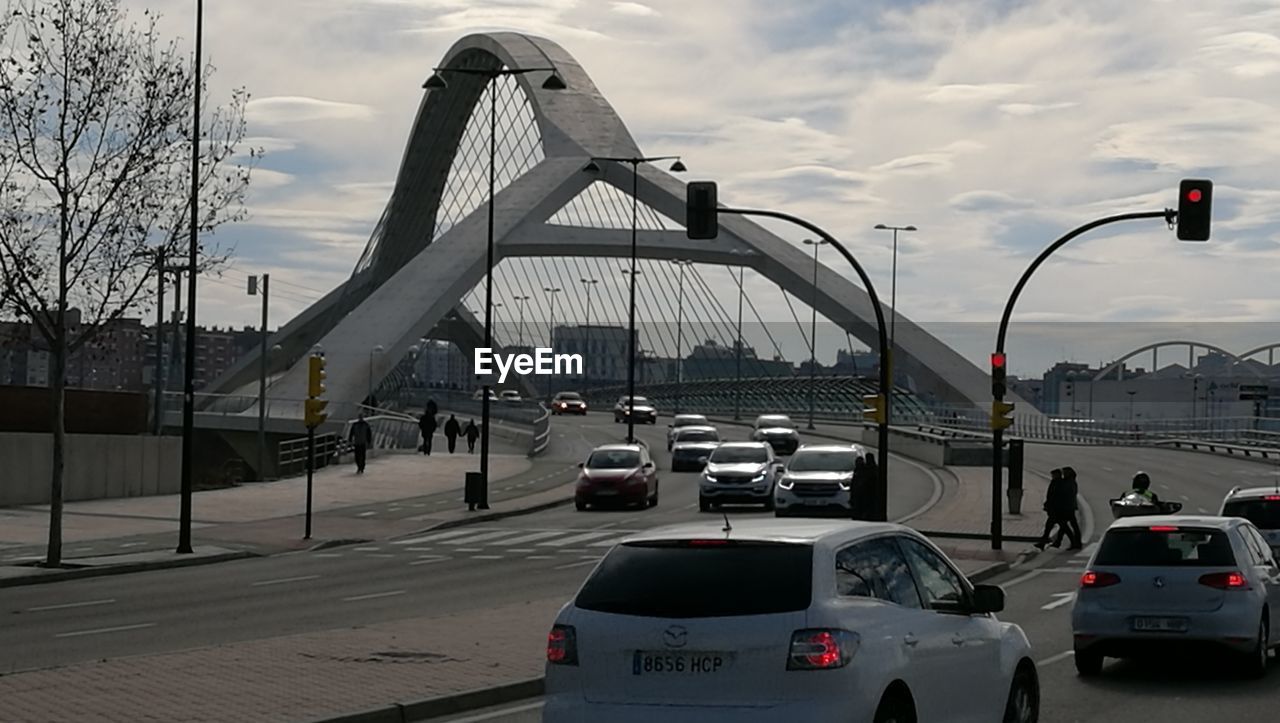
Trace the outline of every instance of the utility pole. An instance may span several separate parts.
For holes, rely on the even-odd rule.
[[[161,245],[157,250],[156,268],[158,301],[154,340],[156,346],[155,357],[155,376],[153,380],[154,394],[154,434],[159,437],[163,431],[164,362],[164,344],[163,340],[164,318],[164,296],[166,265],[165,248]]]
[[[269,274],[263,274],[261,282],[262,307],[261,314],[260,368],[259,381],[258,440],[257,477],[259,481],[265,481],[265,465],[267,444],[265,427],[267,400],[266,396],[268,368],[268,324],[269,302]],[[256,276],[250,276],[249,281],[249,295],[255,295],[258,285]]]

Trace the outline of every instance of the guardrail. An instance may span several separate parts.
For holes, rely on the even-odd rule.
[[[1216,454],[1226,454],[1230,456],[1242,456],[1247,458],[1280,459],[1280,449],[1254,446],[1243,446],[1211,441],[1188,439],[1173,439],[1157,441],[1155,446],[1169,446],[1181,449],[1188,449]]]

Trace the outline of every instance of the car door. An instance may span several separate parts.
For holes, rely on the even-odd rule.
[[[1270,617],[1269,622],[1272,641],[1280,640],[1280,631],[1277,627],[1280,622],[1280,567],[1274,557],[1274,553],[1268,542],[1252,524],[1242,524],[1239,528],[1253,559],[1256,573],[1265,585]]]
[[[948,712],[936,720],[984,722],[999,719],[1009,685],[1000,671],[1000,630],[998,622],[990,615],[972,615],[967,612],[971,606],[971,592],[967,581],[944,557],[930,546],[910,536],[902,535],[897,538],[919,590],[926,610],[936,620],[939,640],[929,641],[945,671],[947,699],[942,702]]]

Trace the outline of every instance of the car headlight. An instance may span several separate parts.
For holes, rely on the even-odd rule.
[[[847,491],[851,489],[852,477],[848,477],[839,481],[839,485],[841,489]]]
[[[752,482],[759,482],[763,481],[766,477],[766,472],[762,471],[752,478]]]
[[[789,490],[793,488],[794,484],[794,480],[788,477],[784,476],[778,480],[778,487]]]
[[[715,483],[718,479],[712,475],[708,473],[704,473],[703,479],[708,482]]]

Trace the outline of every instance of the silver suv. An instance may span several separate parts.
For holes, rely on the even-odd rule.
[[[762,442],[734,442],[721,444],[711,453],[699,482],[699,510],[705,512],[723,503],[763,504],[766,509],[774,509],[774,486],[783,466],[776,458],[770,445]]]
[[[866,450],[860,446],[848,444],[803,445],[792,456],[777,483],[775,493],[775,510],[777,516],[821,514],[836,514],[847,516],[851,514],[857,463],[860,458],[865,458]]]

